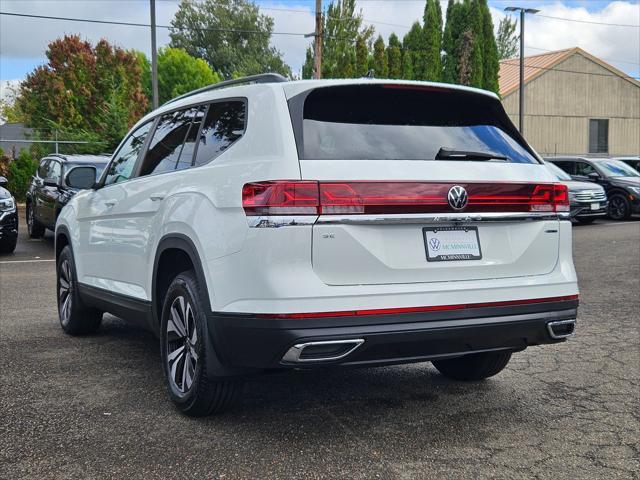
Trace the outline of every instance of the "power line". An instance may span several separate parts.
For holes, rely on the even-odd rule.
[[[132,22],[115,21],[65,17],[6,12],[0,12],[0,15],[28,18],[65,21],[99,24],[115,25],[150,28],[151,24]],[[194,27],[177,27],[170,25],[156,25],[157,28],[183,30],[212,31],[234,33],[258,34],[265,35],[269,33],[256,30]],[[270,32],[271,35],[303,36],[304,38],[305,33],[295,32]],[[606,74],[601,74],[566,70],[552,69],[558,71],[564,71],[570,73],[574,73],[605,76],[613,76]],[[627,61],[603,58],[605,60],[636,65],[640,65],[639,63]],[[535,50],[548,51],[552,51],[535,47],[527,47]],[[388,24],[390,25],[411,28],[410,26],[395,24]],[[549,69],[544,67],[535,67],[529,66],[529,68]],[[369,1],[386,1],[384,0],[366,0]],[[630,76],[625,78],[639,79]],[[377,23],[370,20],[366,20],[371,23]],[[557,18],[560,20],[569,20],[567,19]],[[551,19],[557,17],[547,17]],[[624,25],[628,27],[634,25]],[[376,22],[380,24],[385,22]],[[296,11],[302,12],[301,9]]]
[[[132,22],[128,22],[101,20],[77,18],[52,16],[29,14],[6,12],[0,12],[0,15],[12,16],[26,18],[30,18],[54,20],[102,24],[128,26],[151,28],[150,24]],[[170,25],[161,25],[159,24],[155,27],[160,28],[182,30],[211,31],[235,33],[241,33],[267,35],[269,34],[274,35],[302,36],[306,33],[292,32],[267,32],[255,30],[239,29],[212,28],[196,27],[178,27]]]
[[[564,21],[589,24],[609,26],[624,27],[640,28],[640,25],[634,24],[625,24],[611,23],[591,21],[574,19],[538,14],[537,13],[536,17],[540,17],[557,20]]]

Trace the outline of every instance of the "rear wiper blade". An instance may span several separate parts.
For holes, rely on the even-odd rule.
[[[435,157],[436,160],[479,160],[483,161],[494,160],[509,160],[505,156],[487,152],[466,151],[444,148],[443,146],[438,152]]]

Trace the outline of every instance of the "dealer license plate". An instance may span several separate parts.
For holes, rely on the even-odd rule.
[[[471,260],[478,260],[482,258],[479,236],[477,227],[424,227],[423,232],[427,258],[428,262]]]
[[[591,210],[599,210],[600,208],[600,204],[598,203],[592,203],[591,206]]]

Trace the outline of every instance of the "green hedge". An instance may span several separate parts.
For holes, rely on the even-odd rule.
[[[26,193],[30,182],[38,167],[39,162],[36,156],[32,154],[29,150],[23,149],[15,159],[5,156],[0,149],[0,174],[7,177],[8,183],[7,188],[19,202],[23,202],[26,197]]]

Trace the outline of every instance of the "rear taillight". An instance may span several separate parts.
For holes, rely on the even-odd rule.
[[[560,184],[485,183],[404,182],[351,181],[344,182],[291,181],[270,181],[245,184],[242,194],[244,210],[248,216],[293,215],[377,214],[479,212],[569,212],[569,200],[567,186]],[[449,192],[456,185],[464,187],[468,200],[462,208],[452,208]]]
[[[242,192],[243,206],[247,215],[254,216],[285,215],[317,215],[319,202],[318,181],[273,181],[271,182],[258,182],[245,184]]]

